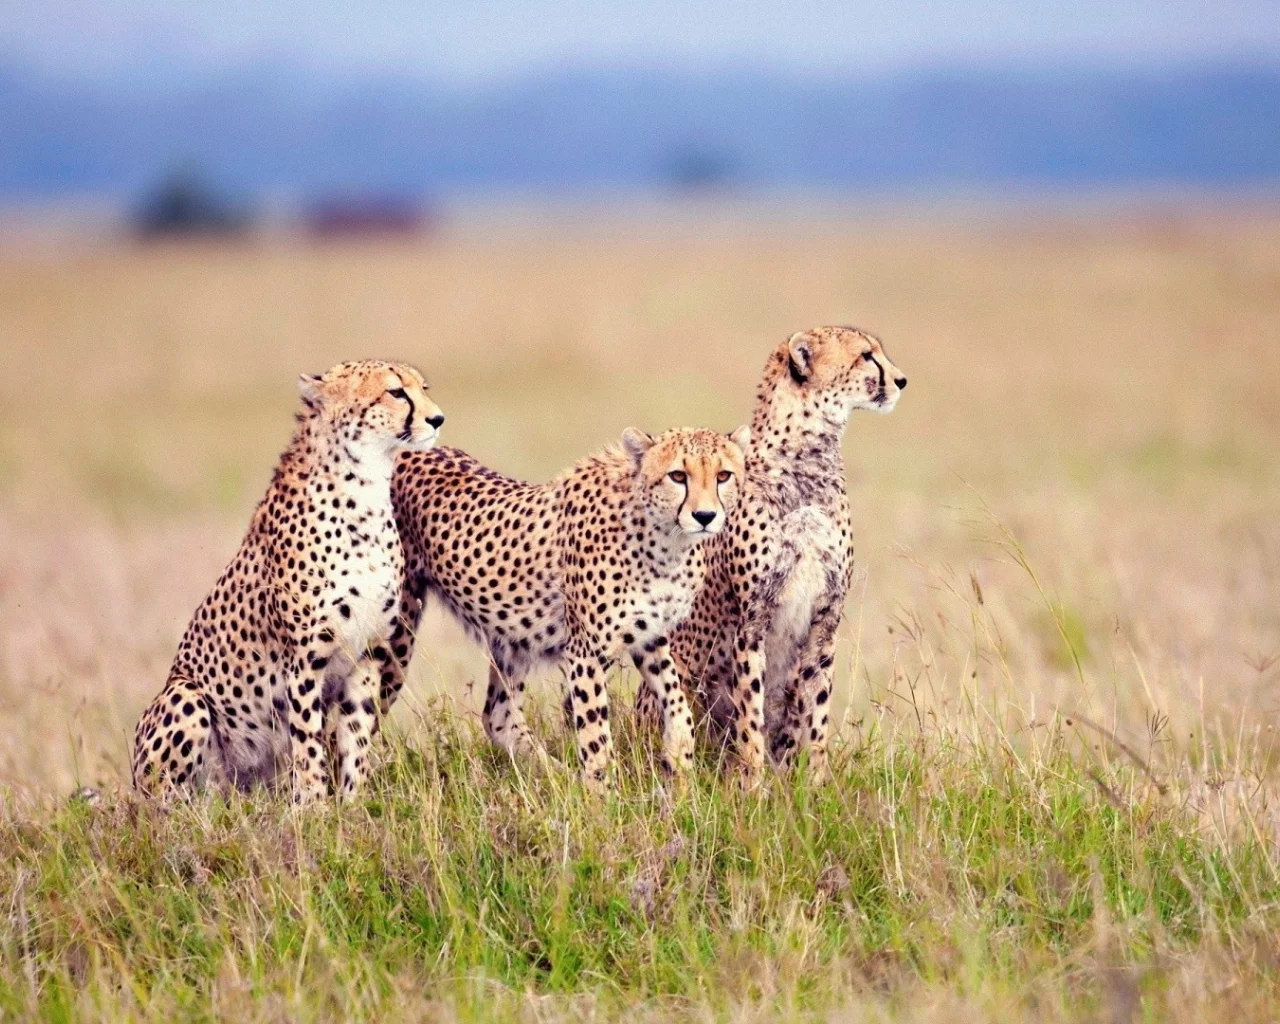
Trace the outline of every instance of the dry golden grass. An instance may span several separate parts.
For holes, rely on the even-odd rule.
[[[541,478],[629,426],[734,425],[746,419],[765,353],[795,328],[849,321],[879,333],[911,384],[892,417],[856,416],[846,442],[860,575],[838,659],[847,750],[873,736],[926,731],[1018,753],[1065,741],[1103,803],[1124,803],[1109,770],[1120,763],[1170,786],[1166,796],[1223,841],[1242,830],[1274,856],[1280,836],[1274,732],[1280,668],[1280,216],[1221,212],[1027,221],[893,218],[645,224],[639,219],[454,229],[425,244],[104,250],[0,257],[0,787],[35,795],[127,781],[128,730],[162,681],[186,618],[231,552],[289,432],[295,374],[358,355],[395,355],[422,366],[447,417],[446,440],[509,472]],[[431,618],[418,648],[411,696],[393,717],[411,742],[429,742],[417,711],[433,696],[474,720],[484,659],[449,622]],[[1236,981],[1228,940],[1169,984],[1199,1006]],[[974,992],[925,986],[895,1006],[931,1019],[953,1019]],[[982,1004],[990,1014],[1021,997],[1002,989]]]
[[[449,417],[446,438],[509,472],[542,477],[630,425],[733,424],[746,419],[764,354],[793,328],[850,321],[880,332],[912,383],[893,417],[857,416],[847,436],[862,581],[845,632],[843,670],[852,716],[905,712],[904,695],[937,714],[963,700],[994,700],[1014,732],[1074,710],[1143,743],[1152,713],[1170,716],[1163,737],[1181,748],[1269,741],[1280,678],[1280,496],[1280,222],[1273,218],[1149,216],[1116,221],[925,225],[913,221],[641,227],[636,222],[455,231],[425,245],[98,251],[0,261],[0,614],[0,702],[8,727],[0,739],[0,781],[64,791],[74,782],[122,778],[127,728],[161,679],[185,619],[230,552],[289,432],[294,374],[355,355],[392,353],[424,366]],[[481,661],[448,624],[431,625],[414,672],[420,691],[462,693]],[[1057,624],[981,509],[1015,533],[1061,614]],[[974,580],[992,628],[973,624]],[[1058,625],[1083,657],[1082,683]]]

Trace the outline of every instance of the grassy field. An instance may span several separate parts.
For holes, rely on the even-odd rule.
[[[0,1018],[516,1019],[1245,1020],[1280,1016],[1280,775],[1274,730],[1280,691],[1280,217],[1270,211],[1058,217],[640,219],[457,226],[424,243],[0,252]],[[404,357],[423,367],[448,418],[447,439],[508,472],[539,479],[629,426],[736,425],[746,419],[765,354],[795,328],[850,321],[879,333],[912,384],[892,417],[855,417],[846,443],[860,573],[840,646],[834,783],[818,790],[777,777],[756,797],[720,784],[709,760],[684,789],[663,789],[650,769],[651,744],[620,715],[623,774],[616,802],[593,805],[565,771],[525,775],[488,750],[478,726],[485,660],[447,620],[430,618],[367,801],[299,814],[263,795],[160,812],[127,797],[128,731],[163,679],[185,620],[232,551],[289,432],[295,374],[360,354]],[[558,743],[555,679],[545,680],[536,730]],[[614,680],[615,707],[628,706],[636,680],[629,671]],[[95,805],[67,799],[81,784],[102,791]]]

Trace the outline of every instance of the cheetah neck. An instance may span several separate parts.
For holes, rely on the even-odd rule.
[[[643,529],[631,538],[629,545],[632,561],[646,570],[656,578],[678,577],[698,556],[700,544],[673,523],[656,522],[645,510],[637,514],[645,523]]]
[[[768,491],[774,503],[788,509],[808,505],[832,506],[845,492],[845,473],[841,446],[846,424],[834,424],[822,416],[804,416],[804,410],[782,407],[782,403],[775,400],[775,388],[762,390],[752,421],[752,444],[747,468],[756,486]]]
[[[393,454],[366,444],[359,444],[331,429],[317,416],[301,422],[282,466],[295,483],[329,519],[348,522],[355,527],[383,529],[387,519],[391,518],[390,485],[395,463]]]

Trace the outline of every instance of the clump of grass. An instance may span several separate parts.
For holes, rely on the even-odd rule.
[[[55,806],[10,800],[0,812],[0,892],[8,894],[0,928],[0,1014],[49,1017],[384,1019],[396,1016],[479,1019],[494,1015],[543,1019],[613,1015],[798,1018],[843,1007],[890,1017],[948,1003],[971,1013],[1077,1019],[1132,1002],[1157,1015],[1186,1015],[1226,998],[1280,1008],[1277,972],[1280,883],[1273,849],[1253,829],[1207,830],[1190,807],[1157,791],[1142,773],[1120,766],[1103,777],[1078,767],[1060,733],[1027,750],[968,746],[941,732],[890,735],[873,729],[867,742],[837,748],[831,784],[817,789],[788,775],[771,778],[760,793],[740,793],[709,761],[682,787],[656,782],[649,745],[623,732],[617,796],[603,804],[586,796],[567,769],[522,769],[486,748],[474,728],[438,708],[428,712],[429,746],[393,741],[369,793],[355,805],[296,810],[270,794],[203,798],[167,809],[120,794]],[[1219,985],[1248,985],[1225,997]]]

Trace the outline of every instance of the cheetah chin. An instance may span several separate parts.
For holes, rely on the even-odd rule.
[[[893,412],[897,405],[901,394],[900,390],[891,396],[883,392],[877,394],[870,407],[870,411],[883,415]]]

